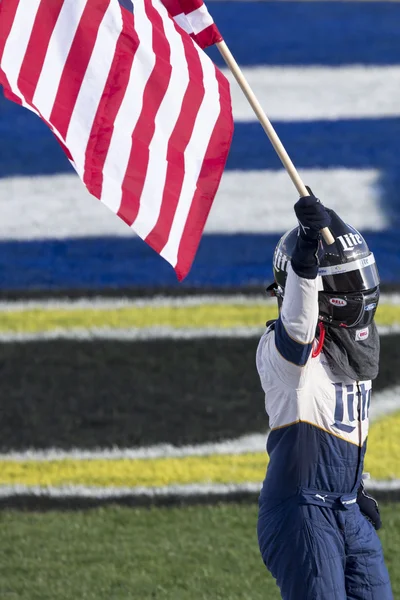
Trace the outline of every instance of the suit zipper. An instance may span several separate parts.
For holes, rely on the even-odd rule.
[[[356,382],[357,387],[358,403],[358,421],[359,441],[359,445],[361,448],[362,444],[362,422],[361,418],[362,414],[362,408],[361,404],[362,400],[362,396],[359,384],[359,381]]]
[[[362,432],[363,434],[362,425],[362,396],[360,388],[359,381],[356,381],[357,389],[358,401],[357,405],[358,419],[358,425],[359,443],[358,458],[358,462],[356,476],[356,480],[355,485],[357,481],[360,469],[361,462],[362,448]],[[362,473],[359,474],[362,476]]]

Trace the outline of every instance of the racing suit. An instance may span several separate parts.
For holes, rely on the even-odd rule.
[[[356,499],[362,475],[368,428],[368,415],[371,397],[371,382],[335,377],[323,352],[313,357],[313,348],[318,319],[318,293],[320,278],[306,279],[297,275],[289,264],[284,297],[279,319],[262,335],[257,351],[257,367],[265,395],[265,403],[271,430],[266,444],[270,460],[259,501],[258,537],[261,554],[265,564],[276,580],[284,600],[392,600],[393,596],[380,542],[373,526],[360,512]]]

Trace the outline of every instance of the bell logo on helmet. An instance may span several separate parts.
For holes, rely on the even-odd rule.
[[[343,299],[339,298],[330,298],[329,301],[329,303],[335,306],[339,307],[343,307],[347,305],[347,301]]]
[[[342,245],[344,251],[351,251],[353,250],[355,246],[360,245],[364,242],[360,234],[357,234],[349,233],[338,237],[337,239],[339,239]]]

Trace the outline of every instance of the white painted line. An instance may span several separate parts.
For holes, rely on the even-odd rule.
[[[55,329],[47,332],[27,333],[0,333],[0,343],[24,343],[42,341],[61,340],[93,341],[99,340],[143,341],[161,339],[184,340],[207,338],[248,338],[262,335],[265,330],[263,326],[257,327],[211,328],[177,328],[165,326],[148,327],[127,329],[110,328],[66,329]]]
[[[0,240],[64,239],[70,237],[113,235],[133,237],[133,232],[122,220],[113,215],[107,207],[89,193],[76,174],[57,175],[26,177],[17,177],[0,179],[0,210],[4,217],[0,223]]]
[[[205,231],[211,233],[280,233],[297,226],[293,205],[297,198],[293,191],[293,184],[285,171],[255,171],[225,171],[221,183],[217,196],[211,210]],[[331,170],[319,169],[301,169],[301,177],[327,206],[335,211],[346,221],[362,232],[366,230],[380,231],[388,228],[390,224],[380,205],[379,181],[381,176],[379,170],[371,169],[362,170],[340,168]]]
[[[400,324],[396,323],[392,325],[379,325],[378,328],[378,332],[380,336],[383,336],[396,334],[400,333]]]
[[[375,66],[354,65],[337,67],[313,66],[304,67],[260,66],[243,68],[243,73],[269,118],[273,120],[285,121],[330,120],[356,118],[391,117],[400,115],[400,105],[397,99],[400,86],[400,66]],[[234,119],[238,121],[256,121],[255,115],[233,76],[228,69],[224,69],[224,74],[230,79]],[[318,85],[318,94],[311,93]]]
[[[267,432],[258,434],[245,435],[235,439],[219,442],[179,447],[168,444],[160,444],[148,447],[122,449],[117,447],[109,449],[88,450],[72,449],[68,451],[52,448],[45,450],[30,450],[23,452],[13,452],[0,454],[0,460],[25,461],[56,461],[69,459],[76,460],[104,460],[137,459],[176,458],[181,458],[189,456],[198,456],[236,454],[245,454],[251,452],[261,453],[266,451],[266,442]]]
[[[71,299],[62,297],[54,299],[30,300],[0,301],[0,312],[18,312],[32,310],[106,310],[114,310],[124,308],[161,308],[170,307],[175,308],[196,307],[206,305],[256,306],[262,304],[266,306],[276,306],[276,299],[269,297],[266,293],[247,295],[239,294],[220,295],[166,296],[154,296],[135,299],[128,297],[100,297]],[[400,305],[400,293],[385,293],[380,295],[380,305]]]
[[[384,416],[391,414],[400,410],[400,385],[394,387],[388,388],[376,393],[372,393],[372,399],[370,409],[370,417],[371,421],[375,421]]]
[[[258,483],[224,484],[195,484],[175,485],[160,487],[96,487],[77,485],[54,487],[16,485],[12,486],[0,486],[0,498],[8,498],[26,496],[41,498],[64,498],[97,499],[101,500],[112,499],[121,499],[130,497],[151,499],[178,496],[182,498],[187,498],[199,496],[207,497],[220,496],[228,496],[236,493],[259,494],[263,482]],[[400,480],[377,481],[371,480],[365,483],[369,491],[377,490],[382,491],[400,491]]]
[[[152,446],[139,448],[111,448],[88,450],[74,448],[68,451],[55,448],[44,450],[31,449],[23,452],[11,452],[0,454],[0,461],[29,461],[36,462],[59,461],[68,459],[75,460],[104,460],[137,459],[178,458],[192,456],[224,455],[231,454],[237,455],[249,453],[266,453],[266,442],[268,431],[264,433],[252,434],[241,436],[237,438],[220,442],[184,446],[179,447],[168,444],[160,444]],[[371,422],[375,421],[385,415],[400,410],[400,385],[373,394],[371,405]],[[367,480],[368,486],[371,480]]]
[[[102,328],[84,328],[56,329],[49,331],[30,333],[19,332],[15,333],[0,332],[0,343],[23,343],[58,340],[72,340],[83,341],[106,340],[137,341],[156,340],[161,339],[186,340],[208,338],[248,338],[260,336],[265,332],[265,326],[261,325],[254,327],[226,327],[178,328],[166,326],[160,326],[124,329],[106,327]],[[400,323],[387,326],[378,326],[378,333],[383,336],[400,333]]]
[[[366,480],[365,483],[366,488],[371,492],[376,491],[400,491],[400,480],[388,480],[384,481],[376,480]]]
[[[22,485],[6,486],[0,486],[0,498],[23,496],[27,495],[37,497],[60,498],[78,498],[99,499],[133,497],[146,497],[150,498],[174,496],[186,497],[197,496],[227,495],[237,492],[259,493],[261,487],[261,483],[225,484],[195,484],[175,485],[160,487],[127,487],[123,488],[115,487],[96,487],[76,485],[55,487],[29,486]]]
[[[108,210],[101,202],[90,196],[75,174],[34,177],[0,179],[0,240],[41,240],[107,236],[132,237],[133,231]],[[285,170],[271,171],[225,171],[205,229],[209,233],[281,233],[297,225],[293,209],[296,198],[291,181]],[[301,173],[302,178],[328,206],[336,211],[347,221],[360,230],[383,230],[390,225],[380,206],[379,170],[371,169],[362,170],[338,168],[329,170],[313,169],[303,169]]]
[[[379,301],[381,305],[383,304],[387,304],[396,305],[400,304],[400,294],[398,293],[391,293],[387,294],[382,294],[380,295],[380,299]]]
[[[101,297],[77,299],[64,298],[37,300],[0,301],[0,312],[15,312],[35,309],[44,310],[60,309],[65,310],[103,310],[125,308],[154,308],[171,307],[175,308],[194,307],[205,305],[228,305],[251,306],[260,304],[275,305],[277,300],[264,294],[244,295],[239,293],[234,295],[202,295],[177,297],[163,296],[157,296],[135,299],[124,297],[107,298]],[[398,301],[400,305],[400,294],[397,294]]]

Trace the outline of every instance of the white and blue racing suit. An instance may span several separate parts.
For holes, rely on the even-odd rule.
[[[271,430],[266,444],[270,460],[259,501],[258,537],[263,561],[278,583],[283,600],[392,600],[393,596],[380,542],[374,528],[360,512],[356,498],[362,475],[368,428],[368,415],[371,399],[371,382],[335,377],[323,352],[316,356],[312,353],[318,318],[318,300],[319,278],[307,279],[298,276],[289,264],[283,303],[279,318],[262,336],[257,351],[257,367],[265,395],[265,403]]]

